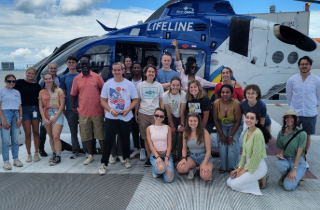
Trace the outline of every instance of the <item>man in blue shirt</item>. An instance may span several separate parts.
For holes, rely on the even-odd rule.
[[[71,105],[71,95],[70,93],[71,91],[74,78],[79,74],[76,70],[76,68],[78,61],[77,57],[73,56],[69,56],[67,59],[66,63],[69,69],[68,73],[63,75],[60,79],[60,83],[59,87],[63,90],[66,96],[66,105],[64,113],[66,118],[67,119],[71,134],[71,139],[73,155],[69,158],[72,159],[76,159],[79,154],[80,147],[78,139],[78,119],[79,121],[78,113],[76,113],[72,110]],[[76,101],[76,107],[78,107],[78,101]],[[82,147],[86,147],[85,143]]]
[[[170,66],[172,62],[172,58],[171,54],[167,53],[163,55],[161,60],[162,66],[161,70],[160,68],[156,79],[157,82],[161,83],[165,91],[168,90],[169,90],[170,84],[171,79],[175,76],[180,77],[179,73],[171,69]]]

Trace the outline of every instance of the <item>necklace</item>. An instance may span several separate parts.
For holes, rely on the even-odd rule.
[[[160,126],[160,129],[155,128],[157,127],[155,124],[154,127],[156,130],[161,130],[162,126],[163,125],[158,125],[159,128]]]

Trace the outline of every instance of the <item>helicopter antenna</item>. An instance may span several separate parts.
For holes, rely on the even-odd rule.
[[[115,27],[116,29],[117,25],[118,22],[121,12],[120,10],[118,17]]]

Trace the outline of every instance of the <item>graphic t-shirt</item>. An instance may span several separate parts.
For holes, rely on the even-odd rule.
[[[56,88],[54,91],[54,92],[51,93],[46,89],[41,90],[39,94],[39,98],[42,102],[43,108],[44,108],[45,116],[48,120],[50,118],[49,115],[49,109],[59,109],[61,105],[60,102],[60,98],[64,98],[65,96],[64,92],[60,88]]]
[[[210,111],[211,109],[211,103],[209,97],[205,95],[203,98],[199,99],[192,99],[191,101],[187,101],[187,104],[186,109],[188,113],[194,112],[198,113],[201,117],[202,120],[203,118],[203,112],[206,111]],[[210,116],[209,117],[210,119]]]
[[[102,90],[101,95],[102,98],[107,98],[108,100],[108,104],[112,110],[117,110],[115,111],[121,112],[126,109],[131,105],[131,99],[139,98],[138,97],[138,96],[135,88],[133,84],[133,83],[126,79],[123,80],[125,81],[119,82],[115,82],[113,77],[105,83]],[[114,117],[110,112],[106,112],[105,117],[109,119],[119,119],[128,122],[133,116],[132,111],[131,110],[124,118],[122,115],[117,116],[119,117]]]
[[[178,72],[173,70],[169,71],[164,71],[163,69],[159,69],[158,74],[156,80],[158,82],[162,84],[170,82],[173,77],[176,76],[180,78],[180,76]]]
[[[0,93],[1,109],[3,110],[10,109],[19,110],[19,107],[21,103],[21,99],[20,92],[17,90],[13,89],[9,89],[5,87],[1,87],[3,88],[0,88]]]
[[[163,89],[162,85],[158,82],[148,83],[145,81],[142,82],[137,85],[137,90],[138,96],[141,100],[140,103],[139,112],[143,114],[149,115],[153,115],[156,108],[160,107],[159,100],[162,96],[164,92]]]
[[[181,104],[187,102],[186,97],[186,92],[182,90],[181,90],[180,94],[173,95],[167,91],[164,93],[162,97],[163,101],[164,104],[168,104],[170,108],[170,110],[173,116],[174,116],[177,118],[179,118],[181,113]]]
[[[66,110],[72,110],[71,107],[71,94],[70,94],[72,87],[73,81],[76,76],[80,74],[78,72],[75,74],[70,74],[68,73],[60,77],[60,83],[59,87],[63,90],[65,90],[67,94],[66,97]],[[78,106],[78,100],[76,100],[75,108],[79,107]]]
[[[265,118],[265,122],[264,127],[267,127],[271,125],[271,120],[268,114],[267,113],[267,109],[266,105],[263,101],[259,100],[257,102],[253,107],[250,107],[247,100],[244,100],[241,104],[241,108],[243,113],[246,113],[248,111],[253,111],[259,114],[260,118]]]

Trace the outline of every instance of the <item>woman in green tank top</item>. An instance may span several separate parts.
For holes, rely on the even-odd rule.
[[[239,139],[243,128],[241,123],[242,115],[240,104],[237,100],[232,98],[233,91],[233,87],[227,84],[221,86],[218,94],[220,98],[214,102],[213,111],[213,115],[214,123],[216,127],[220,160],[220,173],[224,173],[235,169],[239,158],[240,147],[239,144]]]

